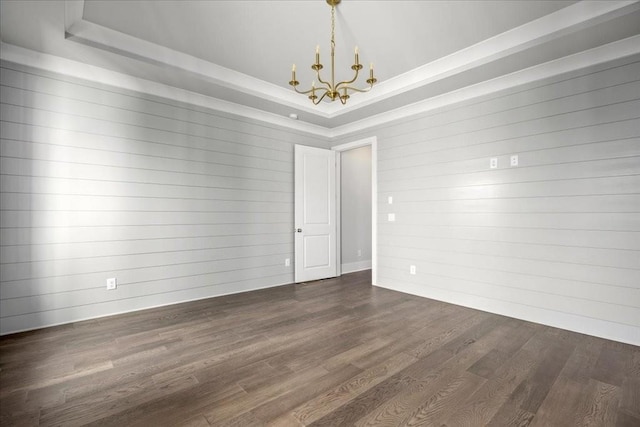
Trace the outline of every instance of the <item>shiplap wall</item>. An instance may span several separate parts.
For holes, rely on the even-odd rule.
[[[418,295],[640,345],[640,58],[635,57],[583,70],[455,105],[338,139],[335,145],[373,135],[378,137],[378,285]],[[508,166],[511,154],[519,155],[519,167]],[[490,157],[498,157],[499,169],[489,170]],[[387,214],[395,212],[396,222],[387,222]],[[410,264],[417,267],[417,275],[409,275]],[[387,196],[393,196],[393,205],[387,204]]]
[[[326,140],[188,105],[68,78],[4,62],[1,71],[0,172],[1,176],[0,333],[6,333],[235,292],[293,282],[293,267],[285,267],[284,258],[293,258],[293,143],[327,147]],[[117,277],[118,290],[106,291],[105,278]]]

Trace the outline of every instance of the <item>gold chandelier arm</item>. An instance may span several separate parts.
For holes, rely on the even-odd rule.
[[[373,84],[371,84],[368,88],[364,89],[361,89],[349,86],[343,87],[342,90],[346,89],[345,88],[349,91],[359,92],[361,93],[365,93],[369,91],[373,88]]]
[[[326,91],[325,91],[321,97],[316,100],[311,99],[314,105],[318,105],[328,94],[330,92]]]
[[[343,81],[338,83],[335,88],[336,92],[341,86],[347,85],[347,87],[349,87],[348,85],[355,82],[357,80],[359,72],[360,71],[356,69],[355,71],[355,75],[352,80],[347,81]]]
[[[323,80],[321,76],[319,71],[316,72],[318,81],[322,84],[326,85],[327,89],[327,90],[331,90],[331,84],[328,82]]]
[[[313,88],[310,89],[306,91],[302,91],[298,90],[296,86],[293,86],[294,89],[296,93],[302,94],[306,95],[312,93],[314,89]],[[318,91],[318,88],[317,88],[314,90]]]

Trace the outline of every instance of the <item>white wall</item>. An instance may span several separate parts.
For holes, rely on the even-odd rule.
[[[335,140],[334,146],[375,134],[378,139],[378,282],[381,286],[444,301],[640,345],[640,58],[636,56],[556,77],[384,125]],[[519,155],[519,167],[509,167],[509,156]],[[499,168],[489,170],[489,158],[498,157]],[[395,212],[396,222],[387,222],[387,214]],[[417,275],[409,275],[409,265],[416,265]],[[387,205],[387,196],[394,196],[394,205]]]
[[[201,108],[3,63],[1,71],[0,140],[0,334],[294,281],[291,267],[284,267],[284,257],[292,257],[293,143],[325,146],[326,140]],[[640,58],[633,57],[501,92],[341,137],[334,146],[375,135],[378,139],[378,281],[381,286],[617,340],[640,345]],[[105,291],[105,278],[118,277],[118,291]],[[520,166],[511,169],[506,161],[511,154],[519,154]],[[489,157],[499,158],[499,169],[489,170]],[[396,223],[386,222],[388,212],[396,213]],[[409,275],[409,265],[417,265],[417,275]],[[388,195],[394,196],[394,205],[386,205]]]
[[[326,141],[293,131],[155,97],[94,84],[3,62],[1,71],[0,162],[1,183],[0,326],[1,334],[144,308],[293,282],[293,269],[284,265],[285,258],[293,258],[293,143],[326,147]],[[105,291],[105,278],[117,277],[118,290]]]
[[[341,181],[341,250],[342,273],[346,273],[371,268],[371,146],[365,146],[341,152],[341,171],[340,175]]]

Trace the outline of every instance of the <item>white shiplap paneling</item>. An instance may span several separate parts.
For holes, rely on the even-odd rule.
[[[484,310],[640,345],[640,58],[632,57],[446,107],[336,140],[335,145],[373,135],[378,137],[378,285]],[[519,167],[509,167],[509,156],[519,155]],[[489,158],[498,157],[498,169],[489,169]],[[395,222],[387,222],[387,213],[395,213]],[[415,265],[417,274],[411,276],[408,266]],[[386,204],[387,196],[393,196],[393,205]]]
[[[3,62],[1,71],[0,112],[0,164],[1,182],[0,239],[0,334],[185,301],[293,282],[292,267],[285,267],[284,259],[293,257],[293,143],[327,146],[324,139],[202,108],[92,83]],[[105,278],[118,277],[118,290],[105,291]]]

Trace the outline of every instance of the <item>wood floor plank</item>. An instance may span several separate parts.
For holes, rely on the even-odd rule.
[[[439,349],[421,358],[400,373],[420,380],[407,389],[402,391],[382,405],[357,421],[356,425],[438,425],[453,410],[484,383],[485,379],[468,372],[468,367],[472,365],[487,353],[488,349],[494,348],[503,338],[503,331],[494,325],[500,325],[504,328],[504,318],[488,318],[465,333],[458,336]]]
[[[602,348],[600,356],[591,377],[598,381],[614,385],[620,386],[625,379],[627,370],[626,369],[630,364],[629,359],[631,356],[630,352],[621,351],[612,346],[606,345]]]
[[[592,380],[591,385],[587,394],[583,400],[585,410],[582,419],[578,420],[578,425],[587,426],[610,426],[616,423],[620,398],[620,387],[615,386],[610,384]]]
[[[487,378],[491,378],[496,369],[500,367],[508,357],[504,352],[496,349],[492,349],[484,356],[468,369],[469,372],[482,377]]]
[[[11,393],[5,394],[0,400],[0,426],[6,426],[23,425],[27,426],[38,425],[39,421],[39,405],[27,404],[27,394],[26,390],[18,390]],[[61,396],[55,396],[59,398]]]
[[[262,404],[269,400],[277,398],[287,393],[292,389],[308,383],[314,383],[329,373],[323,368],[319,367],[315,367],[304,371],[298,372],[262,388],[238,398],[234,397],[221,400],[216,403],[215,407],[205,411],[204,414],[210,424],[215,425],[232,419],[240,414],[258,407]]]
[[[443,415],[454,410],[465,400],[467,396],[475,391],[484,383],[484,379],[468,372],[462,372],[457,376],[451,376],[447,384],[441,387],[429,387],[432,389],[437,389],[436,393],[430,392],[426,398],[417,401],[421,402],[417,407],[411,404],[412,411],[405,411],[399,419],[398,426],[423,426],[438,425]]]
[[[576,347],[563,369],[536,413],[531,423],[531,427],[542,427],[561,424],[566,421],[568,417],[572,418],[579,412],[582,398],[589,383],[591,374],[598,360],[604,341],[591,337],[584,337],[583,344]]]
[[[489,379],[475,374],[463,376],[465,368],[467,373],[472,374],[471,369],[491,351],[498,349],[505,354],[515,353],[521,346],[523,340],[517,345],[504,345],[504,336],[510,331],[514,331],[514,327],[508,322],[504,322],[486,334],[457,354],[440,367],[433,368],[430,377],[435,379],[430,386],[433,392],[425,402],[408,418],[403,421],[402,425],[442,425],[449,416],[463,406],[469,396],[475,392]],[[500,368],[496,367],[493,372]],[[509,359],[505,357],[504,362]]]
[[[330,371],[352,363],[353,360],[366,356],[379,349],[391,344],[393,342],[393,338],[389,337],[377,337],[336,354],[323,361],[323,367]]]
[[[0,337],[0,426],[60,425],[169,426],[347,426],[351,425],[506,426],[560,426],[569,425],[640,426],[640,348],[379,288],[371,286],[370,270],[326,280],[285,286],[203,300]]]
[[[187,389],[197,384],[197,380],[193,376],[169,378],[161,383],[149,382],[134,386],[123,387],[112,391],[113,394],[107,395],[95,394],[83,399],[78,399],[53,408],[41,410],[40,425],[85,425],[122,412],[126,411],[128,405],[137,406],[177,391]],[[139,393],[139,389],[144,389],[146,393]],[[119,402],[126,402],[126,405],[120,405]]]
[[[406,352],[412,354],[417,357],[428,352],[439,348],[437,342],[441,342],[453,335],[452,330],[459,330],[456,326],[452,327],[452,324],[458,324],[463,319],[468,319],[472,317],[475,312],[453,312],[442,315],[442,313],[438,314],[420,328],[412,331],[402,330],[387,332],[395,340],[392,344],[383,347],[351,362],[364,369],[375,365],[387,359],[398,352]],[[474,325],[475,321],[470,320],[468,326]]]
[[[137,426],[143,427],[153,425],[178,425],[184,420],[186,413],[190,416],[203,413],[205,409],[224,399],[242,398],[247,393],[233,381],[235,376],[241,376],[242,372],[231,371],[228,375],[221,375],[214,380],[198,384],[193,387],[155,398],[142,404],[127,406],[121,411],[99,422],[103,424]],[[207,421],[203,414],[202,418]]]
[[[487,314],[480,312],[473,312],[469,313],[455,313],[445,321],[439,322],[440,326],[433,327],[429,332],[429,337],[423,340],[413,349],[408,352],[418,359],[429,354],[433,351],[438,350],[444,344],[466,332],[470,328],[476,327],[477,324],[488,318]]]
[[[293,417],[302,424],[309,424],[325,416],[340,407],[346,404],[358,396],[415,362],[415,358],[404,353],[400,353],[377,365],[368,369],[344,382],[336,387],[309,400],[291,411]]]
[[[526,390],[526,396],[520,405],[522,409],[535,414],[545,399],[572,352],[574,348],[562,345],[547,347],[540,355],[540,361],[537,367],[525,381],[527,383],[523,390]]]
[[[209,423],[206,420],[203,416],[199,415],[197,416],[175,425],[179,425],[181,427],[210,427]]]
[[[619,411],[635,418],[640,419],[640,379],[633,377],[629,377],[624,380],[622,387],[622,393]]]
[[[229,420],[216,423],[216,427],[261,427],[265,426],[265,423],[257,418],[251,411],[242,414]]]
[[[502,366],[494,374],[479,390],[468,396],[466,401],[442,424],[448,426],[476,426],[488,424],[495,414],[524,379],[538,365],[539,355],[544,349],[546,342],[542,339],[531,339],[527,344]]]
[[[304,426],[289,413],[287,413],[275,419],[270,421],[267,425],[269,427],[302,427]]]
[[[497,426],[510,425],[528,425],[533,419],[536,413],[536,409],[531,406],[538,406],[541,400],[547,397],[547,391],[550,386],[550,376],[539,379],[539,372],[545,362],[543,361],[536,371],[532,371],[530,376],[524,379],[515,389],[506,401],[499,409],[489,422],[489,425]]]
[[[251,411],[257,418],[266,422],[276,418],[290,411],[297,406],[314,398],[339,384],[359,375],[363,371],[352,365],[347,365],[339,369],[331,371],[318,380],[293,388],[286,393],[274,399],[265,402]]]
[[[634,417],[624,413],[619,412],[617,417],[615,426],[618,427],[637,427],[640,423],[640,418]]]
[[[372,411],[385,402],[418,381],[399,372],[366,391],[339,408],[323,417],[306,425],[317,427],[324,426],[353,425],[356,421]]]
[[[500,327],[504,328],[503,335],[511,337],[511,339],[507,340],[502,339],[497,342],[494,347],[488,351],[485,355],[469,368],[470,372],[488,379],[492,377],[496,370],[504,363],[530,339],[535,333],[534,329],[523,323],[510,322]]]

